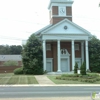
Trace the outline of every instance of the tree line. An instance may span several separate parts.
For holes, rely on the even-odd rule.
[[[0,55],[10,55],[17,54],[21,54],[22,50],[22,46],[20,45],[0,45]]]

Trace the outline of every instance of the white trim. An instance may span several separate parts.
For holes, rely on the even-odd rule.
[[[61,0],[60,3],[54,3],[56,2],[51,3],[51,1],[48,7],[49,11],[52,7],[53,6],[62,6],[71,7],[73,3],[73,0],[71,3],[70,1],[64,2],[62,4]]]
[[[46,42],[47,41],[43,40],[43,66],[44,72],[46,69]]]
[[[88,39],[88,36],[84,36],[74,35],[62,35],[64,34],[60,35],[56,35],[58,34],[52,35],[54,34],[50,35],[46,34],[48,35],[43,35],[42,39],[53,40],[58,40],[56,39],[65,40],[73,40],[71,39],[78,40],[84,40]]]
[[[82,41],[81,44],[81,52],[82,64],[84,61],[84,41]]]
[[[75,49],[74,44],[74,40],[70,41],[72,42],[72,49],[71,47],[72,51],[72,70],[74,70],[75,62]]]
[[[60,52],[60,40],[58,40],[57,43],[57,50],[58,58],[57,56],[58,60],[58,72],[61,72],[61,65],[60,61],[61,63]]]
[[[85,43],[85,47],[86,59],[86,70],[89,69],[89,60],[88,47],[88,41],[86,39]]]
[[[49,28],[44,31],[41,32],[41,34],[43,34],[52,29],[56,27],[64,22],[66,22],[72,25],[81,30],[86,34],[92,37],[92,34],[88,31],[79,26],[71,21],[67,19],[65,19],[61,21]]]

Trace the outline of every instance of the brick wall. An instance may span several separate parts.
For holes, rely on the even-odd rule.
[[[13,73],[13,72],[16,68],[20,68],[22,66],[0,66],[0,73]]]

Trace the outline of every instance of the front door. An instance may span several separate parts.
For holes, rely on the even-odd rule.
[[[51,72],[51,66],[52,68],[51,63],[52,62],[47,62],[46,72],[47,70],[47,72]]]
[[[68,72],[68,59],[67,58],[63,58],[62,60],[61,58],[61,71],[64,72]]]

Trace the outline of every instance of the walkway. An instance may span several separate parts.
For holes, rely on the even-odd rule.
[[[48,79],[46,75],[35,75],[35,77],[39,84],[45,84],[54,85],[56,83],[52,82],[49,78]]]

